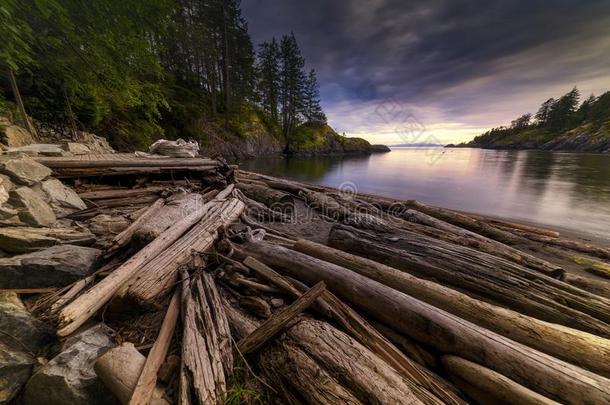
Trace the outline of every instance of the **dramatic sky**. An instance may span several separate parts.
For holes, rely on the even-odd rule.
[[[489,128],[507,123],[524,112],[535,112],[542,101],[561,95],[577,85],[584,97],[610,90],[610,0],[337,0],[242,0],[242,8],[255,44],[291,31],[295,33],[309,68],[316,68],[321,89],[322,103],[332,127],[351,136],[362,136],[373,142],[391,144],[421,142],[453,143],[467,140]]]

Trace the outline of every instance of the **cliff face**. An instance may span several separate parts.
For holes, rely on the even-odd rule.
[[[610,126],[608,123],[598,128],[594,128],[591,124],[582,125],[574,129],[559,134],[536,128],[530,128],[517,133],[501,136],[481,136],[470,142],[465,144],[457,145],[464,147],[478,147],[488,149],[535,149],[557,151],[565,151],[599,153],[610,153]]]
[[[214,131],[208,131],[208,142],[202,145],[202,154],[211,156],[220,155],[230,160],[262,156],[279,155],[284,153],[285,144],[282,137],[273,133],[260,122],[253,120],[247,123],[247,130],[242,132],[238,135],[234,134],[230,135],[220,136]],[[361,138],[344,137],[338,134],[327,124],[305,124],[298,127],[289,147],[289,153],[293,155],[311,156],[316,155],[365,154],[384,152],[391,150],[384,145],[372,145],[367,141]]]

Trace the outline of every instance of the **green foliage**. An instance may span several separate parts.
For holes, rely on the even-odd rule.
[[[208,140],[209,131],[215,131],[214,135],[247,137],[262,130],[278,136],[284,132],[287,145],[290,135],[300,123],[322,117],[315,73],[305,80],[304,62],[293,34],[284,36],[280,45],[275,39],[262,47],[258,62],[237,0],[89,0],[38,0],[32,1],[0,0],[0,70],[7,66],[17,73],[17,80],[27,110],[41,126],[62,133],[68,133],[73,121],[79,129],[102,134],[118,149],[143,148],[159,137]],[[306,118],[303,108],[306,97],[309,101]]]
[[[255,390],[248,386],[247,377],[250,371],[244,361],[241,357],[236,360],[236,363],[233,369],[233,374],[228,384],[229,388],[227,392],[227,396],[224,403],[226,405],[234,405],[258,403],[262,405],[263,403],[260,394]]]
[[[596,98],[593,94],[578,107],[579,92],[576,87],[558,99],[550,98],[541,105],[535,116],[536,121],[531,123],[531,114],[525,114],[513,121],[510,127],[502,127],[494,128],[476,138],[469,144],[484,147],[499,146],[528,143],[532,145],[540,145],[551,140],[571,134],[575,131],[581,133],[585,131],[593,137],[610,137],[606,124],[610,121],[610,92],[607,92]]]

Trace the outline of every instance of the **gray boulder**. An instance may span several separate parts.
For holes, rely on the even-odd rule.
[[[32,368],[35,361],[33,357],[21,350],[15,349],[0,342],[0,404],[9,404],[19,392],[28,379],[32,371]]]
[[[74,155],[86,155],[91,153],[91,150],[86,144],[77,142],[65,142],[61,144],[62,148],[62,149]]]
[[[58,245],[46,249],[31,253],[10,257],[0,258],[0,289],[17,288],[35,288],[62,287],[90,274],[93,270],[102,252],[97,249],[72,245]]]
[[[26,384],[24,399],[25,405],[77,405],[118,404],[118,401],[97,376],[93,368],[96,359],[115,346],[111,338],[111,330],[103,324],[98,324],[67,340],[64,350],[37,371]]]
[[[0,341],[10,347],[17,350],[26,350],[31,353],[36,353],[45,345],[49,343],[53,340],[54,334],[52,328],[48,325],[32,316],[27,310],[21,300],[16,293],[10,292],[0,292],[0,330],[7,332],[7,334],[0,334]]]
[[[0,205],[1,205],[7,202],[9,198],[9,194],[10,190],[14,187],[8,176],[1,174],[0,175]]]
[[[20,226],[5,226],[0,229],[0,249],[6,252],[13,253],[28,253],[59,244],[92,245],[96,240],[95,235],[85,228],[78,229],[62,227],[52,228],[39,228]]]
[[[43,180],[52,174],[51,170],[47,167],[26,156],[16,156],[14,157],[4,157],[0,159],[0,173],[4,173],[17,183],[25,185],[32,185]]]
[[[86,208],[86,205],[74,190],[66,186],[59,180],[52,178],[42,182],[41,187],[46,195],[51,206],[57,215],[64,216],[76,211],[81,210]]]
[[[21,187],[11,191],[9,202],[19,211],[18,215],[20,220],[26,224],[33,226],[52,226],[56,221],[56,216],[52,209],[38,193],[27,187]]]

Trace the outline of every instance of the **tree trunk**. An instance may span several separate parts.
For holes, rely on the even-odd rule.
[[[468,394],[479,403],[484,404],[496,404],[529,405],[533,404],[544,405],[559,405],[559,403],[537,393],[511,380],[503,375],[486,368],[479,365],[455,356],[444,356],[442,359],[443,364],[451,376],[453,381]],[[475,388],[473,391],[471,387]]]
[[[157,338],[152,347],[147,357],[143,368],[133,392],[129,401],[129,405],[149,405],[151,399],[156,385],[158,371],[166,357],[174,332],[180,312],[180,289],[177,288],[170,301]]]
[[[422,278],[439,282],[482,297],[493,302],[545,321],[557,323],[606,337],[610,337],[610,304],[607,299],[591,294],[560,281],[490,255],[404,231],[389,234],[377,235],[337,224],[332,230],[329,239],[329,245],[345,251],[363,256]]]
[[[10,68],[8,69],[9,75],[9,79],[14,97],[24,121],[27,129],[34,138],[37,135],[33,126],[27,114],[18,86],[13,70]]]
[[[451,313],[504,336],[551,355],[608,377],[610,373],[610,365],[606,360],[610,355],[610,340],[587,333],[546,322],[497,306],[478,300],[460,292],[433,282],[417,278],[409,274],[383,264],[306,240],[300,240],[294,245],[295,250],[343,267]]]
[[[610,380],[520,344],[391,288],[341,267],[298,252],[263,242],[250,242],[233,248],[240,250],[240,254],[252,256],[259,260],[309,284],[324,280],[331,291],[397,330],[444,353],[457,355],[486,366],[546,396],[574,403],[602,403],[610,401]]]
[[[214,282],[209,274],[202,274],[203,279],[190,280],[187,273],[183,271],[182,280],[182,298],[183,322],[182,345],[179,397],[179,404],[190,404],[194,402],[201,405],[225,403],[226,395],[228,374],[224,373],[228,367],[232,367],[232,356],[229,364],[224,365],[223,358],[227,353],[231,356],[230,336],[226,336],[228,326],[222,302],[218,301]],[[208,293],[212,288],[215,293]],[[224,316],[214,316],[220,314]]]
[[[176,281],[179,267],[188,263],[195,253],[203,253],[212,246],[217,237],[217,232],[220,227],[228,225],[238,219],[244,208],[244,204],[236,199],[231,199],[221,203],[214,200],[197,208],[201,211],[207,212],[202,220],[169,247],[140,269],[136,277],[129,281],[129,285],[124,287],[118,295],[119,299],[143,308],[154,306],[169,290]]]
[[[259,353],[259,362],[270,383],[280,391],[287,403],[328,404],[346,403],[350,404],[381,403],[442,404],[440,400],[414,383],[407,380],[385,362],[342,332],[323,322],[303,319],[286,332],[286,337],[279,339],[272,345]],[[229,304],[227,310],[231,324],[243,334],[251,333],[257,326]],[[298,402],[289,402],[293,398],[298,398]]]

